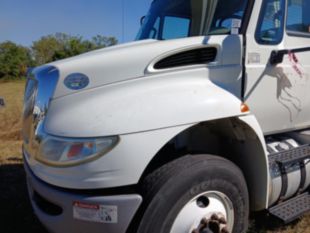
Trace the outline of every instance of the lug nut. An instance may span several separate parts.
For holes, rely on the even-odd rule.
[[[200,224],[205,225],[209,224],[208,223],[208,220],[205,218],[203,218],[200,223]]]
[[[221,231],[221,233],[229,233],[228,229],[226,228],[228,227],[224,227]]]
[[[219,216],[217,214],[213,214],[211,217],[211,220],[216,221],[220,220],[219,219]]]
[[[225,218],[223,217],[222,216],[219,220],[220,224],[227,224],[227,222]]]

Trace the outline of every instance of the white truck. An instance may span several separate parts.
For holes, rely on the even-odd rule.
[[[38,67],[29,75],[25,91],[23,121],[23,150],[30,200],[37,216],[50,232],[91,233],[158,233],[247,232],[249,212],[265,210],[285,223],[292,221],[310,209],[309,183],[310,177],[310,0],[154,0],[147,15],[141,20],[142,24],[135,42],[103,49]]]

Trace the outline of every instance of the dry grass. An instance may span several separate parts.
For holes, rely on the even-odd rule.
[[[288,225],[284,225],[279,221],[276,219],[269,216],[264,213],[256,213],[251,219],[251,225],[250,229],[248,233],[309,233],[310,231],[310,214],[308,214],[301,218],[297,220],[296,220]]]
[[[8,82],[0,83],[0,97],[3,97],[5,99],[6,107],[1,109],[0,110],[0,140],[21,140],[20,132],[21,124],[21,118],[22,104],[25,81],[16,81],[14,82]]]
[[[31,233],[47,233],[33,214],[28,197],[26,187],[25,174],[23,168],[23,163],[21,153],[21,137],[20,133],[21,125],[22,103],[25,81],[15,81],[17,82],[0,83],[0,97],[4,97],[6,104],[6,108],[0,108],[0,222],[1,232],[6,233],[20,233],[24,232]],[[263,233],[310,233],[310,215],[306,216],[300,220],[294,222],[287,226],[282,226],[274,219],[262,214],[256,214],[252,219],[250,233],[258,232]]]
[[[16,81],[12,82],[0,82],[0,97],[4,97],[6,106],[4,108],[0,108],[0,220],[1,232],[6,233],[20,233],[24,232],[35,233],[46,233],[46,231],[38,221],[32,211],[28,197],[26,186],[25,173],[23,169],[23,164],[21,152],[21,145],[22,145],[20,132],[21,126],[22,102],[25,83],[24,81]]]
[[[4,98],[5,102],[5,107],[3,108],[0,107],[0,164],[3,164],[8,158],[14,154],[20,156],[21,140],[21,136],[20,132],[21,126],[22,102],[25,83],[24,81],[17,81],[13,82],[0,82],[0,97]]]

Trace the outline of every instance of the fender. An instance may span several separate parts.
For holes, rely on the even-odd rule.
[[[243,150],[244,156],[239,164],[242,168],[243,172],[246,176],[250,192],[252,199],[252,208],[256,210],[260,210],[267,209],[269,205],[268,201],[271,190],[270,191],[271,178],[269,170],[269,164],[268,160],[266,144],[264,135],[262,130],[255,116],[254,115],[240,116],[239,120],[246,124],[252,131],[248,135],[250,143],[248,143],[248,146],[244,146]]]

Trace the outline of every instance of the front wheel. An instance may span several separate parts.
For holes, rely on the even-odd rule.
[[[229,161],[220,157],[208,155],[188,155],[164,165],[147,176],[144,181],[142,186],[143,190],[144,202],[141,210],[143,213],[137,233],[237,233],[246,232],[248,224],[249,203],[248,194],[246,183],[242,173],[239,168]]]

